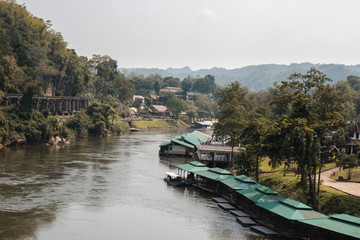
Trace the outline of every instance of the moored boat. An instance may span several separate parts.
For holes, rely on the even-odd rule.
[[[186,183],[179,175],[172,172],[165,172],[165,176],[164,181],[175,186],[186,186]]]

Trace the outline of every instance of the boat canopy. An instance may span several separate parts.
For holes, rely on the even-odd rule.
[[[174,178],[181,177],[179,175],[172,172],[165,172],[166,177],[167,176],[171,176],[169,177]]]

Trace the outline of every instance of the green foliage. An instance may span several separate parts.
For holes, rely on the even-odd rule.
[[[106,124],[106,128],[109,128],[110,126],[110,120],[111,120],[115,119],[116,115],[116,113],[114,109],[110,106],[106,104],[103,104],[97,103],[96,102],[92,104],[87,108],[86,113],[90,118],[93,124],[94,124],[97,122],[102,121]]]
[[[98,121],[89,128],[89,133],[96,136],[105,136],[107,135],[107,131],[105,122],[101,121]]]
[[[67,44],[63,39],[61,34],[49,28],[42,19],[35,17],[27,11],[25,7],[9,1],[0,1],[0,60],[0,88],[7,93],[20,93],[23,91],[22,87],[24,82],[31,80],[36,80],[40,85],[43,93],[49,88],[54,95],[80,95],[85,91],[87,83],[90,77],[90,71],[87,65],[87,60],[76,55],[74,50],[67,49]]]
[[[190,92],[192,88],[193,83],[192,82],[189,76],[188,78],[186,78],[182,81],[181,82],[181,87],[184,92],[185,93]]]
[[[160,92],[159,101],[162,102],[166,105],[167,105],[168,100],[175,96],[175,94],[170,92]]]
[[[214,94],[217,90],[217,85],[216,85],[214,76],[210,75],[207,75],[203,78],[194,79],[194,82],[192,87],[192,91],[201,93],[206,94]]]
[[[111,124],[111,125],[109,129],[111,133],[112,132],[120,135],[121,134],[126,133],[130,131],[130,127],[128,123],[126,122],[118,121],[120,122],[115,122]]]
[[[180,84],[180,80],[179,78],[169,77],[165,77],[163,80],[166,86],[173,87],[180,87],[181,83]]]
[[[174,116],[175,119],[178,120],[181,112],[183,111],[187,111],[188,110],[188,106],[184,100],[177,98],[179,97],[174,96],[168,100],[166,105],[167,107]]]
[[[144,101],[140,98],[136,98],[133,103],[133,106],[136,108],[140,108],[140,107],[143,102]]]
[[[219,108],[219,112],[217,116],[218,122],[215,126],[215,130],[214,134],[219,138],[223,139],[229,145],[233,147],[240,143],[240,135],[247,117],[247,111],[250,107],[249,102],[246,96],[247,92],[238,82],[233,82],[227,87],[220,90],[220,97],[218,101]]]
[[[358,166],[360,165],[360,161],[357,156],[357,154],[352,154],[348,155],[343,153],[337,157],[336,166],[340,168],[340,170],[344,170],[347,169],[347,176],[348,180],[351,179],[352,170]]]
[[[307,188],[308,196],[312,205],[316,208],[318,203],[320,187],[320,182],[317,186],[316,178],[317,170],[326,162],[329,157],[329,148],[336,143],[336,134],[329,134],[330,131],[337,131],[341,132],[345,125],[344,119],[340,113],[342,109],[342,101],[335,87],[328,84],[331,80],[318,70],[312,68],[305,74],[296,73],[291,75],[288,81],[283,81],[279,88],[278,94],[275,97],[273,103],[278,105],[292,99],[289,106],[288,115],[279,118],[274,124],[265,139],[265,148],[267,153],[271,160],[273,167],[285,162],[285,165],[290,165],[293,161],[297,164],[301,179],[302,186]]]
[[[20,114],[17,112],[22,110],[21,109],[10,107],[5,108],[0,108],[0,143],[11,143],[15,144],[18,139],[22,139],[30,144],[35,143],[48,142],[52,137],[57,136],[65,137],[67,134],[63,127],[59,126],[58,121],[53,117],[45,117],[42,113],[35,111],[29,112],[26,118],[19,118]]]
[[[74,131],[75,132],[77,137],[86,137],[88,134],[88,129],[89,129],[91,124],[91,120],[89,116],[87,114],[83,113],[78,113],[66,122],[66,127]]]
[[[241,152],[235,154],[234,161],[234,169],[236,169],[238,175],[239,174],[243,174],[248,176],[252,174],[256,171],[256,155],[252,152],[256,149],[252,149],[250,148],[252,147],[248,146],[245,151],[239,151]]]

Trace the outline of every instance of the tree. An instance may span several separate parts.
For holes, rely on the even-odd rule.
[[[158,94],[159,94],[161,87],[161,85],[159,81],[158,80],[154,82],[153,87],[154,91]]]
[[[178,120],[181,112],[183,111],[187,111],[188,110],[188,106],[184,100],[177,98],[179,97],[173,96],[167,102],[166,106],[174,116],[175,119]]]
[[[180,84],[180,79],[178,78],[170,77],[167,77],[163,78],[163,81],[170,87],[180,87],[181,83]]]
[[[119,74],[119,75],[115,77],[113,85],[114,87],[114,93],[115,95],[120,101],[125,102],[132,100],[132,98],[135,93],[135,88],[134,84],[127,80],[123,74]]]
[[[234,167],[237,171],[238,174],[243,174],[248,176],[254,172],[256,167],[256,158],[254,152],[257,150],[253,148],[253,146],[248,145],[245,149],[244,151],[241,151],[235,154],[234,161]]]
[[[192,81],[190,77],[185,78],[182,82],[181,80],[181,87],[185,95],[188,92],[190,92],[192,87]]]
[[[141,105],[143,103],[141,98],[136,98],[133,104],[133,105],[135,108],[139,108]]]
[[[189,119],[190,124],[192,121],[196,116],[196,112],[193,110],[189,110],[188,112],[187,110],[187,115]]]
[[[217,138],[223,139],[226,143],[232,147],[232,156],[234,156],[233,152],[234,146],[237,146],[240,142],[240,136],[246,120],[246,114],[250,107],[249,102],[246,96],[247,92],[238,82],[232,82],[230,85],[220,90],[220,97],[218,101],[219,108],[219,112],[217,116],[218,122],[215,126],[215,130],[214,133]],[[230,160],[233,162],[233,159]]]
[[[152,99],[149,97],[145,97],[145,101],[144,99],[145,103],[145,105],[149,108],[152,104]]]
[[[276,140],[283,151],[278,151],[286,154],[285,156],[292,161],[296,161],[300,173],[302,186],[307,190],[311,204],[317,209],[320,190],[321,165],[326,162],[329,157],[328,149],[335,143],[335,135],[329,133],[332,131],[338,131],[344,128],[345,124],[344,119],[340,113],[342,109],[342,101],[335,87],[328,84],[331,80],[318,70],[312,68],[305,74],[296,73],[291,75],[288,81],[283,81],[279,88],[280,92],[291,93],[292,97],[288,114],[282,117],[281,124],[278,124],[278,129],[274,131],[267,137],[268,149],[276,150],[271,143],[269,145],[269,139]],[[279,94],[276,98],[277,102],[284,102],[284,99],[290,98],[288,94],[283,95]],[[278,153],[269,153],[270,158],[275,157],[273,160],[283,160],[283,158],[276,156]],[[283,141],[275,137],[276,133],[283,136]],[[317,179],[317,170],[319,170]]]
[[[336,166],[340,168],[340,170],[348,170],[347,175],[347,179],[349,180],[351,179],[352,171],[352,170],[358,166],[360,162],[356,154],[352,154],[348,155],[343,153],[342,154],[338,156],[336,164]]]
[[[255,164],[254,168],[255,172],[255,176],[257,183],[259,180],[259,166],[261,157],[264,155],[262,147],[262,144],[263,138],[266,132],[267,127],[266,125],[266,121],[263,117],[259,116],[255,116],[254,118],[251,118],[246,122],[241,134],[242,143],[246,146],[247,156],[250,158],[254,158],[255,160]]]
[[[213,94],[215,93],[217,89],[217,85],[216,85],[214,76],[210,75],[207,75],[203,78],[199,78],[194,80],[193,87],[192,86],[193,91],[205,94]]]

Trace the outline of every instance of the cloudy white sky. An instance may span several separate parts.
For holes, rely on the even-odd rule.
[[[218,0],[21,0],[17,0],[19,4],[24,4],[32,14],[45,20],[51,20],[55,30],[62,33],[70,48],[74,48],[78,54],[90,57],[94,54],[108,55],[118,61],[119,67],[157,67],[161,68],[189,66],[193,69],[217,67],[236,68],[251,65],[274,63],[288,64],[305,62],[324,63],[360,64],[360,1],[356,0]]]

